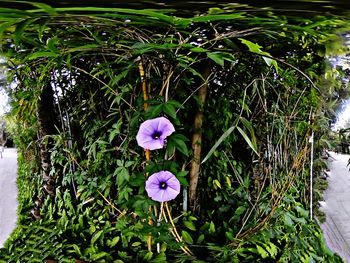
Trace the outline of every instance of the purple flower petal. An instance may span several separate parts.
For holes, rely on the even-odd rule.
[[[175,176],[171,178],[167,181],[168,188],[169,188],[175,191],[180,192],[180,184],[178,179]]]
[[[174,126],[169,120],[164,117],[158,117],[158,118],[147,120],[141,124],[138,133],[136,137],[138,145],[145,149],[153,150],[160,149],[164,147],[165,140],[167,136],[171,135],[175,130]]]
[[[158,127],[158,131],[162,131],[162,136],[166,137],[172,134],[175,130],[175,129],[172,123],[167,119],[163,117],[161,117],[156,119],[159,119]]]
[[[146,190],[149,197],[154,200],[159,202],[163,202],[173,200],[179,194],[180,190],[180,183],[176,177],[171,173],[167,171],[162,171],[153,174],[147,179],[146,184]]]

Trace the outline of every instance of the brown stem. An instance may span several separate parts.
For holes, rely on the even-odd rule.
[[[138,66],[139,68],[139,70],[141,82],[142,91],[144,100],[144,109],[145,111],[148,109],[148,105],[147,101],[149,98],[147,91],[147,85],[145,77],[145,73],[142,61],[142,59],[141,59]],[[147,161],[151,160],[150,159],[150,152],[147,148],[147,150],[145,150],[145,156]]]
[[[197,186],[199,177],[200,169],[201,150],[202,136],[203,112],[204,105],[208,89],[208,79],[210,75],[210,66],[207,66],[204,71],[203,76],[205,80],[201,87],[198,91],[198,96],[200,105],[195,116],[194,123],[194,131],[192,139],[193,158],[191,162],[190,180],[189,193],[189,200],[191,209],[194,211],[196,207],[197,195]]]
[[[148,106],[147,99],[148,101],[147,86],[145,77],[145,73],[143,65],[142,60],[140,60],[139,65],[139,70],[141,81],[142,90],[143,94],[144,102],[144,110],[147,110]]]
[[[141,59],[138,66],[141,80],[141,84],[144,101],[144,110],[146,111],[148,107],[148,102],[147,104],[148,96],[147,89],[147,85],[145,77],[145,73],[142,61],[142,59]],[[148,251],[151,252],[152,250],[152,239],[153,239],[151,234],[149,234],[147,238],[147,243]],[[150,150],[146,149],[145,151],[145,155],[146,161],[149,161],[150,159]],[[153,221],[150,217],[148,221],[149,225],[153,225]],[[151,213],[151,208],[149,210]]]
[[[52,143],[51,138],[44,138],[48,136],[56,133],[55,125],[56,121],[54,109],[54,94],[52,88],[48,85],[42,89],[38,102],[37,112],[37,116],[39,125],[40,149],[40,157],[42,172],[42,176],[44,183],[43,187],[46,193],[53,197],[55,190],[55,179],[50,176],[51,165],[50,154],[50,144]],[[40,219],[40,213],[41,199],[39,196],[37,200],[39,205],[35,207],[32,211],[33,216],[37,219]],[[47,143],[43,141],[47,139]]]

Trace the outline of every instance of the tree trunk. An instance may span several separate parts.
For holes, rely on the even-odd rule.
[[[40,158],[42,171],[42,175],[44,183],[43,187],[46,193],[53,197],[54,193],[54,179],[50,175],[51,165],[49,148],[50,150],[51,141],[49,138],[45,138],[46,136],[56,134],[56,129],[55,127],[56,121],[54,109],[54,94],[52,89],[50,85],[44,87],[38,100],[37,115],[39,125],[40,153]],[[33,216],[37,219],[41,218],[39,213],[40,205],[42,201],[40,197],[34,202],[38,205],[32,211]]]
[[[189,193],[189,201],[191,210],[195,212],[197,205],[197,188],[199,177],[200,171],[201,153],[202,133],[203,113],[208,87],[208,79],[210,75],[211,69],[209,65],[204,69],[203,77],[205,80],[201,87],[198,91],[198,96],[200,104],[195,116],[194,123],[194,131],[192,139],[193,158],[191,162],[190,180]]]

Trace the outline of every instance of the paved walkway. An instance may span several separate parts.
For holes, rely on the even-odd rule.
[[[328,188],[324,194],[324,202],[321,203],[322,209],[326,215],[326,222],[321,225],[324,233],[324,236],[329,247],[332,251],[336,252],[349,263],[350,263],[350,174],[349,167],[346,168],[350,155],[336,154],[331,152],[331,158],[329,158],[329,166],[330,170],[328,180]]]
[[[4,247],[2,246],[15,227],[16,225],[17,216],[16,212],[18,204],[17,200],[17,196],[18,192],[16,183],[17,167],[17,153],[15,149],[10,148],[5,150],[3,154],[3,158],[0,158],[0,247]]]

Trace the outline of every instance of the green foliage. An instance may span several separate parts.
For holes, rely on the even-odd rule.
[[[259,258],[259,262],[340,262],[344,261],[337,256],[326,246],[325,242],[322,238],[322,233],[316,224],[310,221],[308,211],[304,210],[302,204],[298,202],[290,195],[286,195],[284,199],[284,204],[277,209],[270,223],[265,229],[247,241],[240,241],[239,248],[233,251],[230,247],[226,247],[219,256],[225,261],[236,262],[251,262]]]

